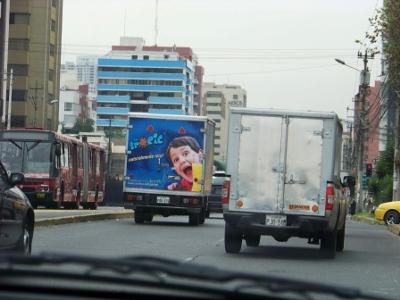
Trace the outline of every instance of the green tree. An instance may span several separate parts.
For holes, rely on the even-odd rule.
[[[393,186],[393,166],[394,148],[394,144],[392,139],[388,140],[387,149],[381,153],[377,162],[373,176],[369,177],[368,188],[369,192],[373,195],[375,205],[392,200]]]
[[[213,164],[214,164],[216,170],[219,171],[226,171],[226,167],[224,163],[218,160],[214,160]]]
[[[370,43],[372,45],[380,44],[381,42],[380,36],[383,38],[383,50],[387,64],[388,70],[388,77],[389,85],[396,91],[400,91],[400,0],[385,0],[382,8],[377,10],[375,16],[369,19],[373,29],[372,32],[366,32],[366,38]]]
[[[76,133],[76,134],[80,132],[93,132],[94,130],[94,120],[89,118],[84,120],[80,119],[82,118],[77,118],[73,127],[72,128],[70,133]]]

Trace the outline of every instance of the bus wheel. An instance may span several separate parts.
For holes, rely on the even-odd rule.
[[[88,208],[92,210],[96,210],[98,206],[96,202],[92,202],[94,203],[88,203]]]

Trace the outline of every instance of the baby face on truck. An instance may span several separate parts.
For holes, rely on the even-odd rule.
[[[169,145],[167,150],[167,154],[172,163],[177,174],[182,178],[192,183],[193,181],[193,176],[192,163],[201,163],[202,153],[199,145],[195,139],[191,137],[187,136],[183,136],[174,139]]]

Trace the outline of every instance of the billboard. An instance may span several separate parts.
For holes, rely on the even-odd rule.
[[[204,141],[204,133],[205,121],[146,118],[136,117],[138,118],[130,118],[129,127],[127,134],[127,152],[125,182],[125,188],[179,191],[201,192],[202,188]]]

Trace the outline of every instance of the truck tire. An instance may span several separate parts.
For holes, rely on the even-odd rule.
[[[323,258],[329,258],[333,259],[334,258],[336,254],[337,240],[338,235],[336,231],[330,233],[326,233],[321,239],[320,244],[320,253]]]
[[[241,249],[242,241],[242,236],[241,232],[232,226],[228,223],[225,223],[225,240],[224,238],[225,249],[226,253],[239,253]]]
[[[260,243],[261,234],[248,234],[244,236],[246,243],[247,246],[250,247],[258,247]]]
[[[195,213],[193,214],[189,214],[189,224],[193,226],[198,226],[200,223],[200,213]]]
[[[206,211],[204,210],[203,209],[200,213],[199,225],[200,224],[204,224],[206,217]]]
[[[147,213],[145,216],[145,221],[151,223],[153,219],[153,215],[151,213]]]
[[[135,210],[134,217],[136,225],[137,224],[143,224],[145,221],[145,215],[142,211],[138,210]]]
[[[337,232],[337,238],[336,251],[341,252],[344,250],[345,231],[345,224],[344,224],[342,229]]]

